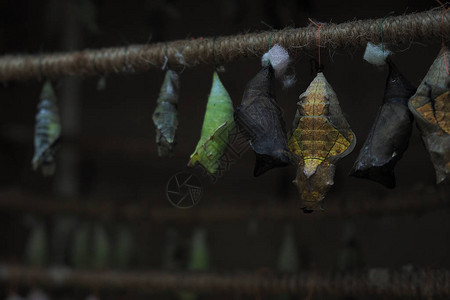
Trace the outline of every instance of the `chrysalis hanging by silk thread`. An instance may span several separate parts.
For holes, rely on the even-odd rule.
[[[156,140],[158,151],[158,155],[161,157],[169,157],[173,155],[173,149],[176,143],[176,132],[178,127],[177,106],[179,99],[179,91],[180,87],[179,76],[175,71],[168,69],[166,72],[164,80],[160,90],[159,96],[157,101],[157,105],[153,114],[153,119],[156,129]]]
[[[424,144],[429,153],[436,172],[436,182],[450,184],[450,76],[447,74],[444,53],[446,54],[446,60],[450,62],[449,50],[446,46],[438,55],[418,88],[416,93],[410,98],[408,105],[416,120],[418,128],[420,129]]]
[[[54,174],[55,168],[55,159],[54,157],[57,150],[61,132],[61,126],[56,97],[50,81],[46,81],[43,87],[40,97],[40,101],[38,105],[38,112],[36,116],[36,120],[34,142],[35,150],[32,162],[33,170],[37,170],[40,167],[44,176],[49,176]]]
[[[274,83],[274,75],[282,76],[289,63],[289,56],[286,50],[280,46],[276,44],[263,56],[263,67],[255,77],[249,81],[245,89],[241,104],[236,108],[235,115],[235,119],[240,131],[250,140],[250,144],[255,154],[256,158],[254,176],[259,176],[271,169],[277,167],[282,167],[290,164],[292,158],[287,143],[287,135],[281,110],[275,98]]]
[[[304,93],[300,95],[297,105],[298,109],[293,124],[293,131],[289,140],[289,148],[298,157],[298,166],[297,175],[294,181],[298,188],[304,212],[311,212],[318,209],[322,209],[322,201],[329,189],[334,183],[335,164],[337,160],[347,155],[355,148],[356,138],[341,110],[336,94],[320,71]]]
[[[392,61],[385,57],[384,61],[388,64],[389,72],[386,82],[382,106],[379,109],[375,121],[354,165],[350,174],[352,176],[369,179],[384,185],[389,188],[394,188],[396,183],[395,179],[394,168],[396,164],[401,158],[407,149],[412,130],[413,117],[408,107],[408,100],[414,94],[416,90],[398,70]],[[367,47],[372,49],[372,56],[376,57],[383,55],[384,52],[381,46],[374,46],[369,43]],[[375,65],[372,57],[365,55],[365,60]]]
[[[233,105],[229,95],[219,78],[217,72],[214,72],[212,86],[207,105],[201,132],[201,136],[194,152],[190,157],[188,166],[192,167],[199,163],[211,174],[216,173],[219,168],[220,162],[228,144],[229,136],[234,127],[233,110]]]

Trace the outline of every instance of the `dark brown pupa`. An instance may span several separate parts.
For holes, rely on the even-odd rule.
[[[398,70],[392,62],[388,59],[389,73],[386,83],[382,106],[379,109],[375,121],[354,165],[350,174],[351,176],[368,179],[379,183],[389,188],[394,188],[396,184],[394,169],[397,162],[402,158],[403,154],[407,149],[412,130],[413,116],[408,108],[408,100],[414,94],[416,89]]]
[[[446,62],[450,61],[449,49],[446,46],[439,54],[433,63],[428,72],[419,86],[416,93],[410,99],[408,105],[415,118],[418,127],[421,132],[423,142],[430,155],[430,157],[436,172],[436,183],[441,183],[450,184],[450,77],[447,71],[448,66]]]
[[[271,169],[277,167],[282,167],[290,164],[290,154],[287,143],[287,135],[285,127],[285,123],[282,117],[282,112],[275,99],[274,92],[274,71],[271,65],[262,68],[258,74],[247,84],[241,104],[235,111],[235,119],[240,131],[244,133],[250,140],[250,144],[256,156],[256,160],[254,172],[254,176],[259,176]]]

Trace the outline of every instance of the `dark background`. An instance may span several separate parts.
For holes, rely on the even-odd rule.
[[[359,268],[446,268],[450,268],[450,221],[448,207],[414,212],[384,212],[368,215],[327,214],[327,206],[338,208],[344,203],[349,206],[412,197],[449,199],[449,187],[436,187],[433,167],[415,126],[408,150],[396,168],[397,188],[392,191],[372,182],[347,176],[370,129],[383,95],[387,69],[378,70],[362,60],[363,49],[346,48],[334,51],[322,50],[325,75],[337,94],[342,108],[358,140],[355,150],[337,164],[335,184],[325,201],[325,210],[320,217],[301,213],[296,187],[291,183],[296,171],[293,167],[272,170],[257,179],[252,176],[255,155],[248,150],[214,183],[194,168],[203,185],[203,196],[198,206],[182,212],[188,215],[201,208],[228,207],[256,210],[261,207],[295,207],[299,216],[273,219],[243,218],[229,222],[201,221],[194,218],[187,222],[122,219],[100,211],[98,216],[72,216],[75,230],[83,222],[104,226],[113,241],[118,223],[132,227],[135,242],[133,258],[127,269],[161,269],[166,229],[176,229],[186,245],[195,227],[206,227],[211,257],[211,270],[219,271],[276,269],[284,225],[293,224],[301,269],[337,270],[340,263],[338,257],[350,240],[353,248],[360,254]],[[184,170],[198,140],[212,77],[213,65],[204,65],[182,71],[179,116],[178,144],[173,158],[159,158],[156,151],[154,126],[151,118],[164,73],[156,68],[145,73],[107,76],[105,90],[97,90],[98,77],[57,78],[53,82],[59,101],[63,130],[63,143],[57,158],[57,170],[54,178],[45,178],[32,170],[34,120],[42,82],[35,80],[23,82],[4,82],[0,89],[0,202],[17,197],[24,201],[75,201],[82,204],[107,203],[111,205],[135,204],[150,210],[155,207],[175,210],[166,199],[165,188],[172,175]],[[120,3],[109,1],[0,1],[0,54],[32,54],[148,43],[268,30],[262,21],[276,28],[308,26],[308,16],[322,22],[340,23],[357,19],[380,18],[395,10],[395,15],[427,10],[438,5],[433,1],[268,1],[243,0],[221,1],[129,1]],[[2,206],[0,217],[0,262],[5,263],[25,263],[25,246],[31,229],[26,220],[30,215],[45,220],[49,236],[66,216],[56,211],[43,217]],[[413,85],[418,85],[440,49],[439,41],[425,44],[415,41],[396,50],[393,60]],[[277,88],[277,99],[284,111],[284,117],[289,131],[299,97],[313,78],[310,63],[317,53],[313,50],[293,59],[298,82],[290,89]],[[239,104],[246,84],[260,68],[260,58],[253,58],[225,64],[226,71],[220,76],[235,105]],[[47,265],[61,264],[71,265],[69,254],[71,245],[68,237],[63,255],[49,254]],[[249,234],[248,226],[256,222],[256,232]],[[77,297],[85,297],[91,291],[78,291]],[[10,286],[2,285],[2,296]]]

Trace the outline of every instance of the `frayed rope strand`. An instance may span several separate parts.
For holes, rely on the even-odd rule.
[[[178,68],[190,67],[201,64],[213,64],[215,58],[222,63],[234,61],[242,58],[255,57],[261,57],[267,50],[267,42],[272,34],[271,44],[277,43],[284,47],[293,57],[310,50],[317,49],[317,32],[308,28],[290,28],[281,30],[219,37],[221,43],[215,43],[214,59],[211,50],[212,38],[207,38],[167,42],[167,53],[165,43],[148,44],[109,48],[37,55],[7,55],[0,57],[0,81],[38,79],[42,74],[51,79],[71,75],[91,75],[115,73],[128,73],[145,71],[163,66],[166,56],[171,67]],[[450,19],[447,14],[443,14],[440,8],[419,13],[389,17],[384,22],[383,34],[385,42],[397,46],[408,45],[413,41],[435,41],[444,37],[444,28],[450,27]],[[328,24],[320,30],[321,37],[320,46],[331,50],[339,48],[362,48],[366,46],[367,42],[378,43],[380,39],[380,25],[384,18],[355,21],[338,24]],[[179,56],[184,57],[181,63]],[[126,61],[126,68],[122,67]]]
[[[310,18],[307,19],[318,28],[318,46],[317,44],[318,50],[318,60],[319,68],[321,65],[321,53],[320,49],[321,47],[321,29],[323,25],[324,24],[319,25],[316,23]]]

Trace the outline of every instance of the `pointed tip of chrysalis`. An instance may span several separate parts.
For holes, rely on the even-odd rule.
[[[269,170],[274,168],[286,166],[290,164],[289,157],[281,156],[283,157],[278,158],[274,156],[271,156],[263,154],[259,154],[255,152],[256,158],[255,166],[253,176],[257,177],[263,174]]]
[[[390,163],[385,165],[379,166],[364,167],[363,165],[359,164],[355,164],[352,169],[349,175],[353,177],[361,178],[370,180],[381,184],[386,187],[391,189],[395,188],[396,184],[395,175],[394,176],[393,165]]]
[[[371,64],[378,66],[382,66],[386,64],[386,61],[388,57],[392,53],[382,44],[377,45],[370,43],[372,42],[368,42],[364,53],[363,59],[370,63]]]

